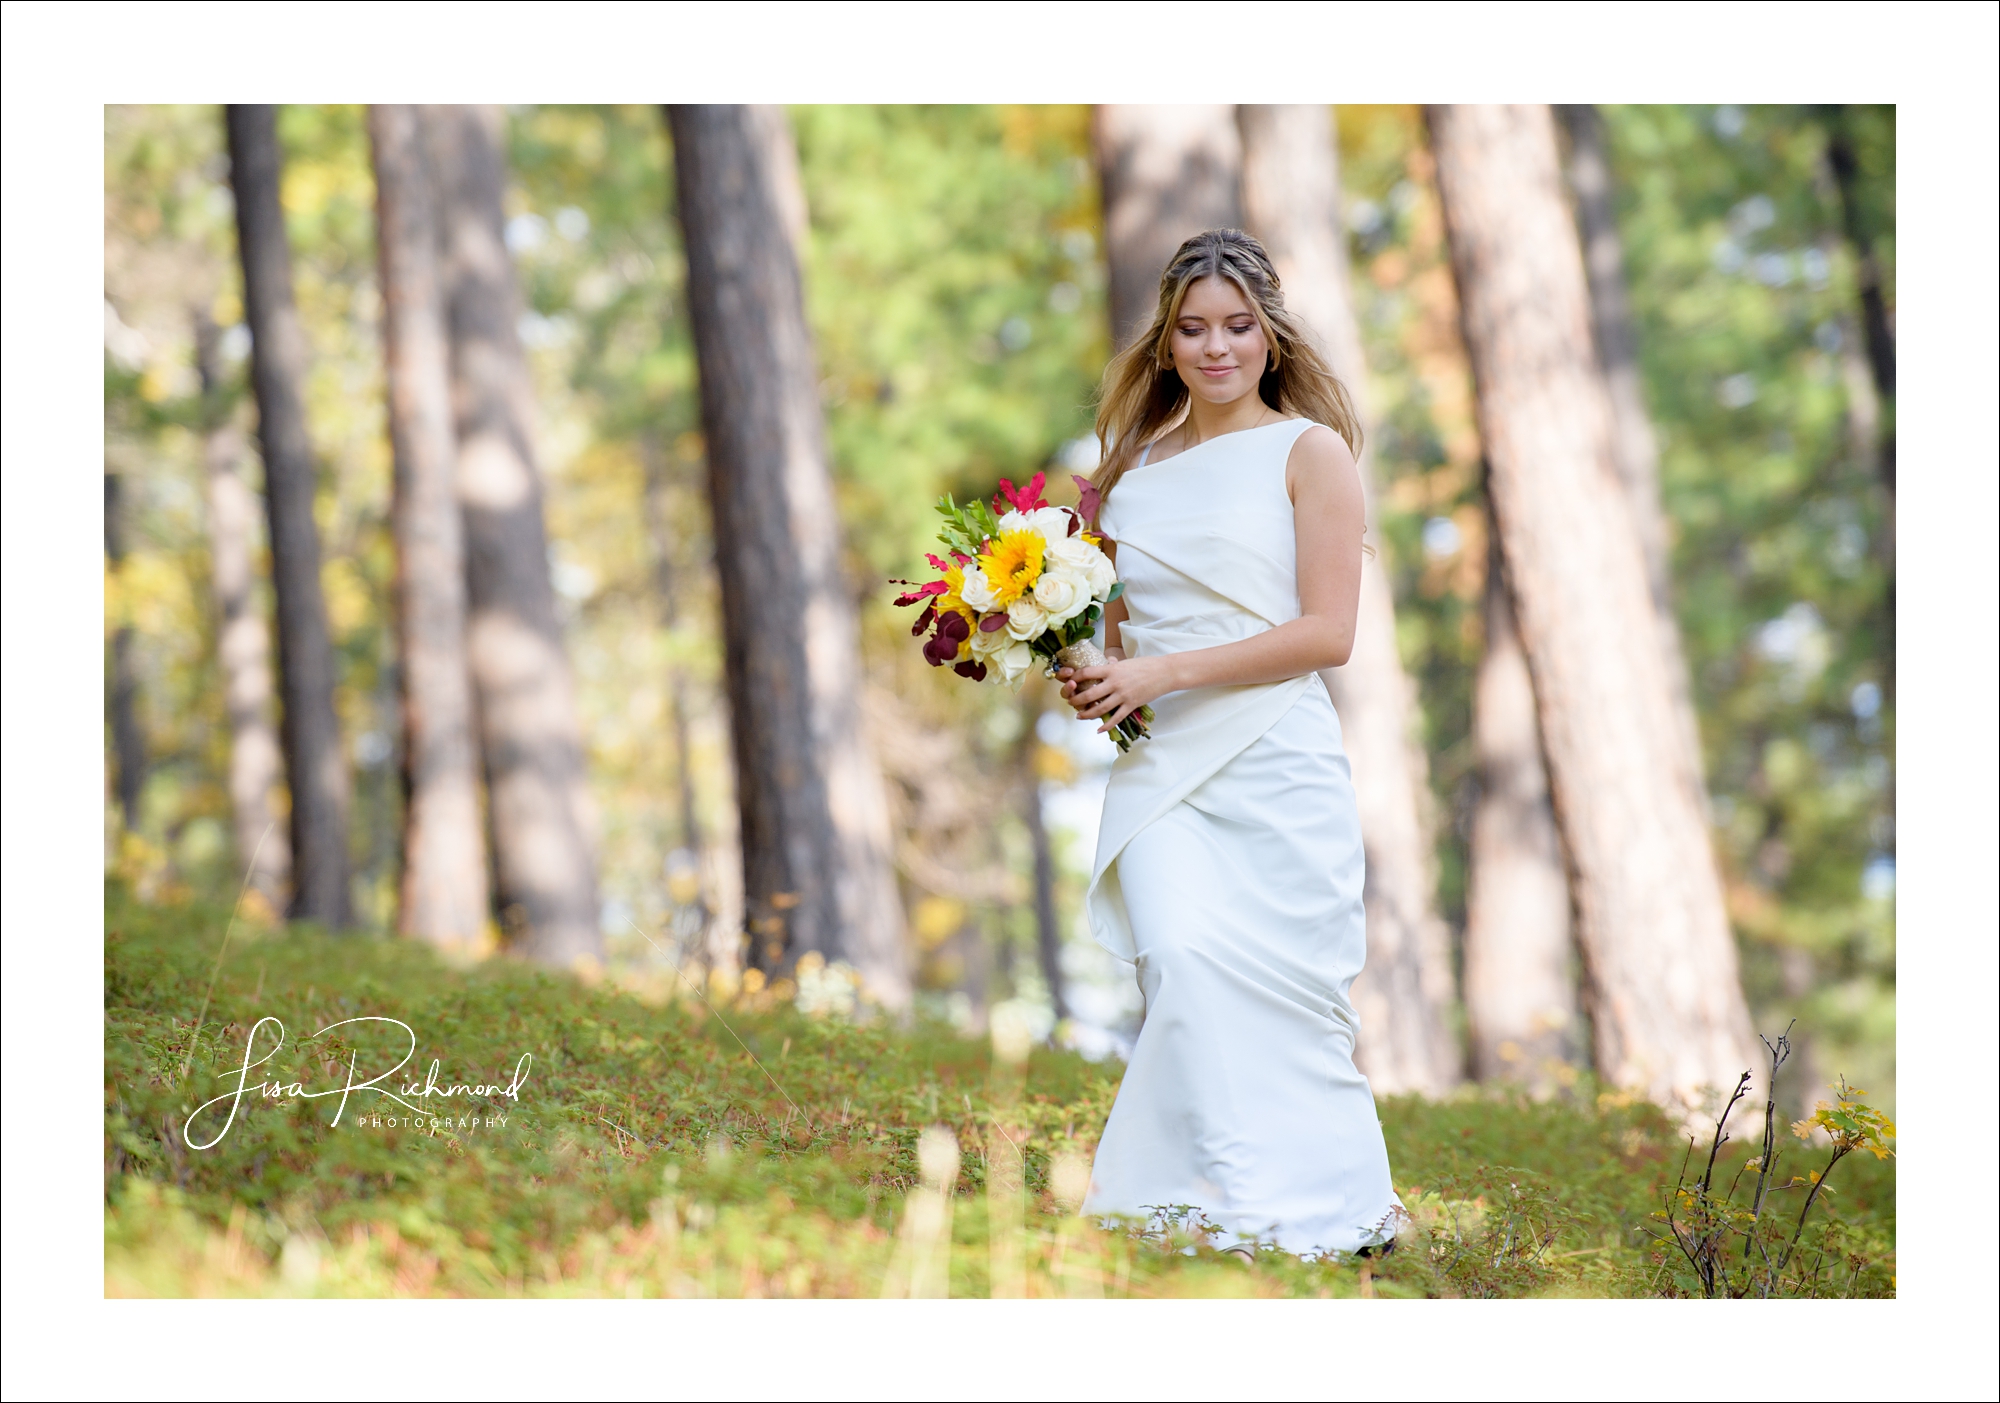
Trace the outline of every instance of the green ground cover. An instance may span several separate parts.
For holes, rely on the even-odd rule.
[[[113,884],[106,904],[105,1292],[117,1296],[306,1295],[876,1295],[947,1282],[950,1295],[1631,1296],[1698,1292],[1696,1279],[1654,1223],[1687,1149],[1660,1111],[1584,1084],[1543,1104],[1473,1092],[1440,1102],[1388,1098],[1380,1104],[1397,1185],[1417,1222],[1386,1262],[1307,1262],[1267,1253],[1251,1266],[1209,1249],[1196,1225],[1168,1220],[1106,1232],[1070,1212],[1075,1185],[1114,1097],[1119,1067],[1037,1047],[1018,1073],[981,1043],[932,1025],[857,1024],[754,998],[711,1009],[669,975],[586,981],[497,959],[460,969],[409,942],[237,925],[224,949],[228,912],[204,904],[142,905]],[[1884,1296],[1894,1289],[1894,1162],[1856,1153],[1841,1161],[1807,1224],[1788,1291]],[[934,1125],[954,1133],[960,1157],[949,1195],[924,1208],[918,1140]],[[417,1039],[411,1063],[387,1080],[421,1115],[371,1091],[310,1097],[383,1072],[409,1045],[396,1024],[352,1019],[398,1019]],[[283,1022],[284,1043],[263,1023],[242,1104],[201,1105],[234,1089],[253,1031],[265,1017]],[[1821,1169],[1831,1151],[1792,1138],[1778,1179]],[[420,1095],[434,1058],[434,1086],[488,1085],[502,1094]],[[1726,1186],[1755,1144],[1729,1144],[1715,1182]],[[1775,1191],[1765,1216],[1796,1217],[1803,1189]],[[1023,1194],[1008,1192],[1007,1143],[1019,1144]],[[1753,1143],[1756,1117],[1738,1111],[1737,1136]],[[503,1093],[531,1055],[514,1099]]]

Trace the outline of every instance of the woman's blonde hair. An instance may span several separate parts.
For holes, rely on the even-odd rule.
[[[1157,311],[1149,328],[1109,362],[1103,377],[1095,428],[1103,456],[1091,479],[1099,493],[1107,496],[1144,446],[1164,432],[1188,402],[1190,392],[1173,367],[1169,337],[1188,289],[1203,277],[1222,277],[1242,292],[1263,329],[1271,353],[1257,390],[1264,403],[1280,413],[1301,416],[1333,428],[1358,458],[1363,443],[1359,420],[1351,399],[1300,321],[1286,310],[1278,275],[1266,250],[1254,236],[1236,229],[1214,229],[1195,235],[1181,245],[1162,273]]]

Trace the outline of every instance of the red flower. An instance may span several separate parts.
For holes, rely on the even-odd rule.
[[[992,502],[996,513],[1004,514],[1010,503],[1013,509],[1025,513],[1048,505],[1042,494],[1046,475],[1038,471],[1025,487],[1016,488],[1010,479],[1002,479],[999,490]]]

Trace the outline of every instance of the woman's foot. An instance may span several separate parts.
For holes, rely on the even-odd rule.
[[[1249,1248],[1238,1245],[1222,1249],[1221,1255],[1235,1256],[1247,1264],[1254,1264],[1255,1258],[1254,1252]]]

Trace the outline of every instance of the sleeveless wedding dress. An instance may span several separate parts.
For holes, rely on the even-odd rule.
[[[1113,765],[1086,904],[1095,937],[1113,954],[1136,965],[1145,1019],[1095,1158],[1086,1212],[1143,1216],[1187,1206],[1224,1230],[1217,1246],[1267,1241],[1299,1255],[1352,1251],[1392,1239],[1401,1213],[1370,1088],[1352,1061],[1358,1022],[1348,992],[1365,959],[1362,840],[1339,723],[1322,677],[1312,674],[1273,683],[1192,689],[1157,698],[1151,732]],[[1106,499],[1098,526],[1115,543],[1128,619],[1121,632],[1128,657],[1168,654],[1241,640],[1298,617],[1293,508],[1284,483],[1289,452],[1311,421],[1292,420],[1218,436],[1157,464],[1129,469]]]

